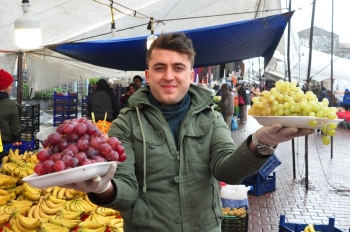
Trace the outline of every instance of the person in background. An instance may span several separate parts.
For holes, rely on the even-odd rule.
[[[250,91],[251,107],[253,104],[252,99],[254,98],[252,97],[258,96],[258,95],[260,92],[260,87],[259,89],[258,84],[254,84]]]
[[[224,120],[228,126],[230,131],[231,131],[231,119],[233,115],[234,111],[234,107],[233,96],[229,88],[230,88],[228,84],[227,83],[223,83],[225,84],[222,84],[221,89],[222,91],[221,100],[218,104],[218,105],[221,109],[221,112],[223,116]]]
[[[125,232],[141,231],[146,232],[160,232],[167,231],[186,232],[190,231],[220,232],[223,217],[219,192],[218,181],[233,185],[238,184],[245,178],[257,172],[270,158],[276,145],[299,136],[303,136],[313,133],[313,129],[286,128],[279,124],[261,127],[238,146],[233,141],[229,130],[221,114],[214,110],[215,105],[212,101],[212,92],[192,84],[194,79],[194,72],[193,68],[195,52],[191,40],[182,33],[172,33],[170,34],[161,34],[153,42],[146,55],[147,68],[144,74],[149,85],[135,92],[129,99],[131,107],[124,109],[112,124],[108,133],[109,137],[117,137],[123,146],[128,159],[117,165],[112,163],[106,174],[96,179],[69,184],[62,186],[86,192],[93,203],[120,211]]]
[[[330,106],[331,99],[330,98],[328,95],[327,91],[325,90],[326,91],[322,91],[321,95],[318,97],[318,101],[321,102],[322,102],[325,97],[329,102],[328,106]]]
[[[119,101],[124,107],[128,107],[129,105],[128,100],[131,95],[135,93],[138,89],[136,84],[134,83],[130,83],[132,84],[129,84],[127,92],[123,95]]]
[[[345,89],[344,95],[343,98],[343,103],[342,105],[346,111],[349,111],[350,109],[350,94],[349,89]]]
[[[243,84],[238,84],[240,83],[236,84],[236,90],[238,94],[238,100],[239,110],[239,114],[238,118],[240,119],[240,122],[247,123],[247,116],[248,118],[247,111],[247,105],[251,104],[248,101],[246,90],[246,89]],[[240,100],[241,97],[243,100],[243,102],[241,101]]]
[[[120,110],[120,107],[116,98],[115,98],[113,90],[105,79],[100,79],[97,83],[96,91],[92,94],[89,100],[88,105],[88,111],[91,118],[92,113],[93,111],[96,123],[99,120],[104,120],[105,116],[106,111],[107,112],[107,116],[106,121],[110,122],[114,120],[118,115]]]
[[[11,74],[4,70],[0,68],[0,131],[1,135],[2,147],[9,145],[15,142],[20,140],[20,122],[18,114],[18,109],[15,101],[10,100],[9,95],[13,87],[13,82],[14,80]],[[7,155],[7,152],[4,148],[3,151],[0,151],[0,165],[2,162],[2,158]]]
[[[312,92],[317,96],[317,98],[321,95],[322,89],[321,91],[321,87],[322,86],[318,85],[312,88]]]
[[[140,89],[142,86],[142,81],[143,81],[141,77],[139,75],[135,75],[133,78],[133,83],[137,84],[136,85],[136,89]]]

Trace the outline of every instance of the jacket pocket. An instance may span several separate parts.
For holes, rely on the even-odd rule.
[[[147,127],[143,127],[144,134],[144,138],[143,138],[140,127],[133,128],[134,140],[134,145],[136,161],[136,167],[139,168],[144,169],[144,159],[146,156],[146,168],[147,172],[155,172],[171,164],[172,155],[170,154],[168,146],[165,139],[165,135],[162,129],[156,130]],[[145,140],[146,144],[146,154],[144,154],[143,139]]]
[[[212,121],[208,119],[204,120],[204,117],[202,120],[198,120],[194,123],[190,123],[185,135],[184,140],[184,147],[186,156],[188,161],[191,162],[205,164],[210,164],[210,147],[211,133],[209,133],[212,128]]]

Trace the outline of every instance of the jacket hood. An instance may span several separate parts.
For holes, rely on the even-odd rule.
[[[191,105],[202,106],[202,105],[207,106],[212,101],[211,99],[212,93],[209,91],[198,86],[191,84],[189,89],[188,92],[191,98]],[[137,91],[132,95],[130,96],[129,101],[130,106],[135,106],[145,104],[150,104],[148,99],[149,98],[144,96],[146,95],[147,97],[150,92],[150,88],[149,86],[145,86]]]
[[[349,93],[349,89],[345,89],[345,93],[349,94],[347,93]]]

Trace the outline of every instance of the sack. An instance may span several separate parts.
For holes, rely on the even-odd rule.
[[[238,104],[240,105],[244,105],[245,103],[242,95],[239,95],[238,98]]]
[[[231,132],[233,132],[238,129],[238,125],[235,119],[233,118],[235,117],[231,117]]]

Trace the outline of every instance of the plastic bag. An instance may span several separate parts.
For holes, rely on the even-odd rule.
[[[231,117],[231,132],[232,132],[238,129],[238,125],[235,119],[233,118],[235,117]]]

